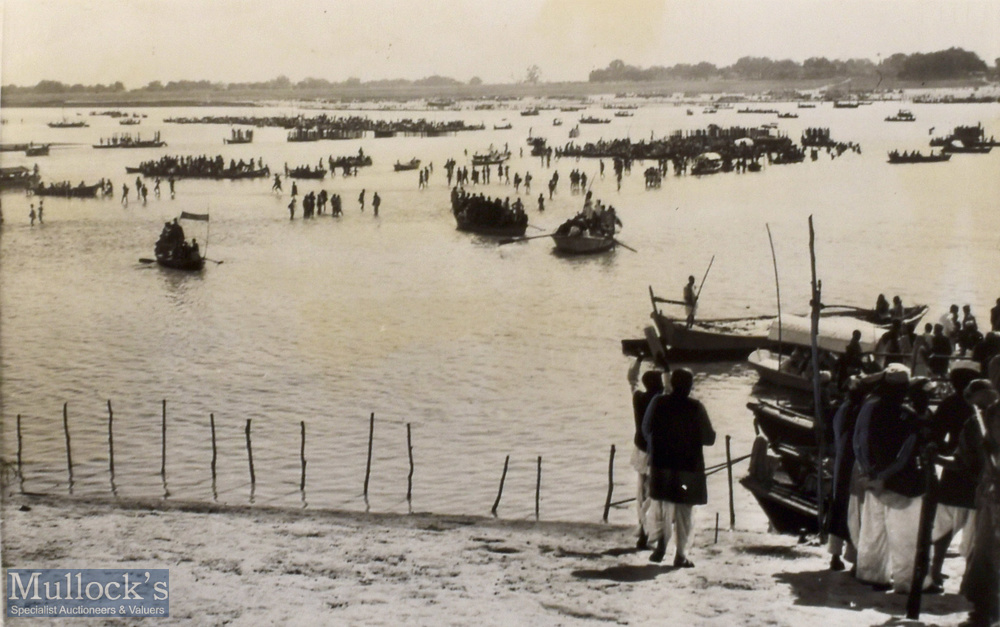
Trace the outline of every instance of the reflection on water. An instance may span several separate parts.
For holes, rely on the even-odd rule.
[[[899,106],[876,104],[850,113],[821,106],[780,127],[794,138],[807,126],[828,126],[836,139],[861,143],[864,154],[713,177],[666,177],[660,190],[646,191],[639,166],[617,192],[613,177],[593,180],[594,197],[614,205],[625,226],[620,239],[634,248],[594,257],[561,257],[547,237],[508,245],[455,231],[443,169],[444,161],[508,142],[516,156],[530,125],[512,117],[513,129],[426,139],[408,137],[290,144],[281,129],[259,129],[252,145],[221,146],[224,126],[163,124],[165,116],[213,114],[212,110],[150,109],[146,134],[161,130],[169,149],[92,151],[88,147],[117,124],[94,118],[91,129],[49,130],[50,110],[22,110],[8,116],[24,123],[4,126],[4,141],[67,142],[39,161],[45,181],[112,179],[120,190],[125,166],[170,153],[263,159],[272,169],[365,151],[375,162],[356,177],[299,182],[300,194],[323,189],[343,196],[344,217],[288,221],[287,196],[271,194],[269,181],[178,181],[176,197],[135,201],[46,199],[45,225],[28,226],[29,197],[3,194],[5,224],[0,239],[0,405],[6,458],[16,453],[15,418],[21,413],[27,490],[67,490],[61,407],[68,402],[74,461],[74,494],[97,492],[229,502],[361,509],[370,412],[376,412],[369,500],[373,511],[406,511],[406,425],[411,423],[415,467],[412,502],[417,510],[485,514],[494,501],[505,455],[510,461],[500,516],[533,517],[537,455],[543,456],[541,517],[597,521],[605,498],[609,444],[617,444],[616,494],[631,495],[632,477],[627,461],[633,423],[620,338],[640,337],[651,312],[647,285],[666,298],[679,298],[688,274],[700,275],[716,255],[700,301],[702,316],[729,317],[774,312],[774,278],[765,222],[774,235],[785,312],[807,310],[809,281],[806,217],[814,215],[824,300],[868,306],[880,292],[931,305],[934,319],[951,303],[971,303],[981,317],[997,298],[999,155],[957,155],[945,165],[888,166],[885,151],[925,147],[927,127],[983,123],[988,135],[1000,133],[997,105],[913,105],[918,125],[886,125],[881,120]],[[754,434],[746,404],[757,376],[742,364],[697,365],[696,395],[705,401],[719,434],[732,434],[734,455],[748,453]],[[223,262],[191,275],[144,264],[164,223],[184,210],[211,214],[210,256]],[[706,123],[680,108],[649,105],[624,122],[581,130],[581,140],[666,133]],[[553,160],[562,182],[543,214],[529,208],[530,235],[550,232],[582,207],[583,196],[569,194],[567,173],[587,163]],[[427,190],[417,188],[417,173],[393,173],[392,163],[415,156],[436,165]],[[494,124],[507,111],[427,112],[428,117]],[[307,421],[307,494],[300,492],[299,420]],[[359,211],[356,199],[362,188],[383,197],[379,218]],[[115,475],[109,476],[106,400],[114,401]],[[160,402],[168,400],[166,477],[161,476]],[[511,171],[551,177],[534,157],[514,157]],[[256,483],[250,483],[244,426],[252,418]],[[722,110],[711,121],[722,126],[763,122]],[[710,497],[725,506],[725,478],[710,478]],[[210,413],[215,413],[218,470],[213,481]],[[514,197],[512,187],[491,183],[476,192]],[[4,165],[31,164],[18,153],[2,153]],[[709,465],[725,459],[722,446],[706,451]],[[551,144],[567,142],[563,129],[547,129]],[[611,522],[631,522],[630,510],[620,509]]]

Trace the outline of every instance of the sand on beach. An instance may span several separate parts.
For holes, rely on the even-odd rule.
[[[959,625],[967,618],[968,604],[957,592],[964,563],[958,556],[947,560],[946,594],[924,597],[921,622],[904,621],[906,597],[872,590],[854,581],[846,572],[830,572],[825,548],[761,530],[720,531],[717,544],[708,520],[695,519],[702,526],[689,553],[695,569],[672,568],[672,544],[662,565],[648,562],[648,552],[634,549],[634,529],[612,525],[544,522],[423,514],[374,514],[253,507],[224,507],[196,503],[22,495],[7,495],[1,512],[4,568],[168,568],[170,572],[170,617],[166,619],[87,619],[88,624],[151,623],[253,625],[566,625],[603,623],[629,625]],[[10,624],[67,624],[64,619],[7,619]]]

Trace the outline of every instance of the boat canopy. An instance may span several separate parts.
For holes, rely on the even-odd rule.
[[[874,351],[876,343],[886,331],[869,323],[851,317],[820,317],[817,341],[819,348],[837,353],[843,353],[850,341],[854,330],[861,331],[861,347],[863,352],[870,353]],[[811,318],[806,316],[781,316],[781,343],[808,347],[811,346]],[[777,318],[772,324],[769,331],[769,340],[777,342],[780,333]]]

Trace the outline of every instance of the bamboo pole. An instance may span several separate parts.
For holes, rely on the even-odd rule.
[[[166,400],[163,398],[162,405],[161,434],[161,476],[165,477],[166,447],[166,433],[167,429],[166,424]]]
[[[778,269],[772,235],[768,224],[765,224],[767,231],[772,255],[772,259],[775,277],[777,308],[778,334],[778,366],[781,367],[782,351],[782,321],[781,308],[780,287]]]
[[[64,403],[63,412],[63,422],[67,455],[68,470],[70,486],[72,489],[73,477],[73,466],[71,452],[71,445],[70,434],[68,424],[68,403]]]
[[[817,467],[817,520],[821,538],[825,542],[824,520],[823,452],[825,448],[825,418],[822,403],[821,385],[819,367],[818,333],[821,307],[821,292],[822,284],[817,278],[815,246],[815,233],[813,223],[813,218],[810,214],[808,221],[809,229],[809,243],[812,284],[811,313],[811,360],[813,372],[813,387],[815,431],[817,435],[818,450],[816,463]]]
[[[614,484],[613,471],[616,448],[614,444],[611,444],[610,453],[608,476],[609,485],[603,515],[603,522],[607,523],[612,500]]]
[[[730,443],[732,438],[727,433],[725,440],[726,447],[727,467],[729,494],[730,524],[730,530],[735,529],[736,520],[735,518],[734,495],[734,490],[732,466],[731,449]]]
[[[535,496],[535,515],[537,521],[539,519],[540,505],[540,487],[541,479],[542,457],[539,455],[537,459],[536,493]]]
[[[247,447],[249,468],[251,482],[251,487],[255,486],[255,476],[252,451],[251,434],[251,419],[247,419],[245,429],[246,449]]]
[[[306,467],[307,463],[305,455],[306,430],[304,421],[300,421],[301,439],[300,451],[301,471],[300,490],[304,491],[306,483]]]
[[[411,424],[407,423],[406,427],[407,431],[407,444],[409,463],[409,472],[407,480],[407,493],[406,498],[408,503],[411,503],[412,499],[412,482],[414,471],[413,451],[411,435]]]
[[[371,412],[370,417],[370,423],[367,458],[363,493],[366,503],[368,499],[368,492],[372,457],[373,445],[374,423],[375,416],[374,412]]]
[[[720,516],[718,512],[716,512],[715,519],[715,526],[714,543],[717,544],[719,535],[719,526]]]
[[[491,510],[493,516],[497,516],[497,511],[501,498],[508,469],[509,459],[509,455],[506,455],[505,460],[497,496]]]

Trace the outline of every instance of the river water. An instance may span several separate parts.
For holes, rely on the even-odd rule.
[[[864,152],[794,165],[766,166],[760,174],[666,177],[661,189],[645,191],[640,163],[617,192],[610,162],[592,186],[595,197],[615,206],[625,226],[619,239],[636,249],[576,260],[555,256],[548,238],[504,246],[454,230],[443,166],[448,157],[468,165],[474,152],[510,144],[510,173],[531,171],[536,185],[523,197],[536,233],[548,232],[579,210],[583,199],[569,193],[569,171],[578,167],[594,178],[597,161],[552,160],[561,180],[555,197],[540,214],[535,199],[552,173],[528,154],[528,132],[564,144],[577,114],[555,111],[524,118],[515,111],[365,112],[375,118],[464,119],[491,128],[506,118],[514,129],[467,132],[453,136],[286,143],[283,129],[257,129],[253,145],[223,146],[229,126],[164,124],[172,116],[311,113],[290,108],[152,108],[140,126],[124,127],[87,109],[7,109],[2,142],[58,142],[46,158],[2,153],[3,166],[39,163],[44,181],[94,182],[104,176],[133,189],[128,208],[115,199],[75,200],[45,198],[45,224],[28,225],[29,196],[4,192],[0,261],[0,409],[5,460],[14,460],[16,415],[21,415],[26,490],[65,492],[69,487],[61,407],[68,402],[75,494],[109,492],[107,401],[114,407],[115,493],[235,503],[362,509],[370,412],[376,415],[369,504],[373,511],[407,511],[407,424],[411,424],[414,463],[413,509],[443,513],[486,514],[495,498],[505,455],[511,459],[499,515],[518,519],[534,515],[537,456],[542,456],[541,518],[598,521],[606,497],[609,445],[616,444],[615,499],[632,496],[630,394],[619,339],[640,336],[649,319],[648,285],[661,295],[677,299],[689,273],[700,278],[715,255],[701,300],[705,317],[766,314],[775,311],[774,274],[765,223],[774,235],[784,312],[806,312],[809,292],[808,215],[814,215],[818,269],[825,302],[870,306],[879,292],[932,306],[928,319],[940,317],[950,303],[971,303],[983,326],[999,293],[1000,155],[955,155],[948,164],[887,165],[886,151],[926,149],[931,126],[937,136],[960,124],[984,124],[987,135],[1000,135],[1000,105],[910,105],[917,123],[885,124],[899,103],[878,103],[854,110],[802,109],[798,119],[780,120],[780,130],[797,139],[804,127],[829,127],[835,140],[859,142]],[[273,171],[357,152],[360,147],[375,160],[356,177],[297,182],[301,193],[324,188],[343,197],[344,217],[288,220],[287,197],[270,193],[271,181],[178,181],[176,194],[138,203],[126,166],[169,153],[263,159]],[[723,435],[731,435],[734,456],[748,453],[754,436],[748,401],[757,377],[740,363],[697,366],[696,395],[705,402],[721,439],[706,454],[708,465],[725,460]],[[772,122],[775,116],[738,114],[733,109],[687,117],[684,106],[648,105],[607,125],[582,125],[580,141],[669,134],[672,130]],[[202,222],[186,228],[220,264],[190,275],[143,264],[164,224],[182,211],[211,213],[210,233]],[[120,131],[162,134],[166,149],[94,151],[89,145]],[[435,167],[427,190],[418,190],[416,172],[394,173],[392,164],[415,156]],[[765,524],[748,493],[736,486],[741,525]],[[725,472],[711,477],[709,512],[726,511]],[[362,188],[383,198],[380,217],[359,210],[356,199]],[[307,488],[300,493],[300,420],[306,423]],[[251,418],[256,486],[251,492],[244,427]],[[217,482],[212,486],[210,414],[214,414],[218,441]],[[89,129],[51,129],[45,125],[62,117],[88,120]],[[163,399],[167,401],[166,479],[160,476]],[[513,196],[513,188],[494,181],[476,191]],[[632,522],[631,510],[618,508],[611,522]],[[611,115],[596,108],[578,115]]]

